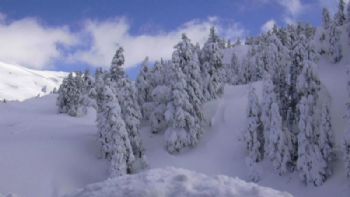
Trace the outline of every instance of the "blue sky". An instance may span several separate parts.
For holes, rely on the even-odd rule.
[[[326,5],[334,12],[337,5],[337,0],[162,0],[67,0],[21,0],[0,0],[0,44],[0,61],[24,65],[32,68],[71,71],[84,68],[108,67],[114,51],[118,43],[126,49],[127,68],[133,70],[129,72],[134,76],[135,66],[147,55],[153,61],[165,57],[170,57],[172,47],[180,38],[181,32],[186,32],[194,42],[204,43],[209,26],[215,25],[223,36],[233,39],[250,35],[256,35],[270,28],[273,23],[283,25],[297,21],[308,22],[318,26],[321,18],[321,8]]]

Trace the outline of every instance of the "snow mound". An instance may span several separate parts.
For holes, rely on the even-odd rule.
[[[232,178],[220,175],[221,176],[210,177],[206,175],[183,169],[180,169],[172,167],[168,167],[163,169],[154,169],[134,175],[129,175],[106,180],[106,181],[90,185],[72,194],[65,196],[66,197],[122,197],[126,196],[131,197],[145,196],[143,197],[170,196],[190,196],[207,197],[211,196],[242,197],[291,197],[292,195],[285,192],[280,192],[266,187],[258,186],[257,184],[245,182],[237,178]]]
[[[46,71],[42,71],[29,69],[18,65],[14,65],[0,62],[0,100],[6,99],[7,100],[15,100],[22,101],[26,99],[34,97],[38,95],[41,96],[49,94],[54,88],[58,88],[64,78],[68,74],[64,72]]]

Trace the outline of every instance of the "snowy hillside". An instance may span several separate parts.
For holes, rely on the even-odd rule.
[[[13,102],[5,104],[0,104],[0,129],[0,175],[0,191],[5,194],[14,193],[21,197],[54,197],[69,193],[88,184],[104,181],[108,176],[108,166],[106,161],[100,158],[95,121],[95,112],[91,109],[87,116],[77,118],[57,113],[56,100],[56,94],[39,98],[30,99],[24,102]],[[169,154],[164,147],[163,136],[152,134],[149,127],[144,127],[141,133],[145,148],[147,158],[150,168],[163,168],[170,166],[187,169],[213,176],[221,174],[232,177],[236,177],[248,181],[247,168],[245,161],[246,155],[242,138],[246,117],[248,85],[226,86],[223,97],[206,105],[205,114],[211,118],[212,124],[197,147],[176,155]],[[301,183],[296,173],[285,176],[278,176],[269,162],[264,162],[261,167],[262,180],[258,184],[271,188],[288,192],[295,196],[329,196],[335,193],[341,197],[349,196],[350,188],[344,173],[344,166],[340,158],[336,165],[334,175],[321,187],[306,186]],[[346,76],[345,69],[349,62],[345,61],[336,65],[331,64],[326,61],[321,61],[320,72],[321,80],[329,90],[332,97],[332,107],[333,123],[337,140],[336,151],[341,159],[340,149],[341,141],[346,124],[344,119],[346,95]],[[261,81],[254,84],[258,91],[258,95],[261,95]]]
[[[126,196],[131,197],[137,197],[141,196],[145,197],[178,196],[186,196],[201,197],[205,196],[210,197],[214,196],[237,197],[291,197],[291,195],[285,192],[279,192],[272,189],[259,186],[255,184],[245,182],[237,178],[232,178],[225,176],[210,177],[206,175],[187,170],[168,167],[164,169],[154,169],[139,174],[109,179],[103,182],[90,185],[81,190],[65,197],[122,197]]]
[[[40,95],[40,96],[49,94],[54,88],[58,88],[61,83],[63,79],[67,74],[63,72],[47,71],[42,71],[29,69],[18,65],[14,65],[0,62],[0,100],[6,99],[7,100],[17,100],[22,101],[26,99]]]

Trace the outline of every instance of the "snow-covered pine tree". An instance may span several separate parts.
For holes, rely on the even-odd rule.
[[[322,13],[322,22],[323,28],[327,30],[329,27],[331,22],[331,18],[329,10],[327,8],[323,8]]]
[[[201,123],[194,108],[194,104],[190,102],[190,97],[186,89],[186,77],[182,71],[179,65],[175,64],[171,64],[171,72],[173,73],[171,89],[172,94],[171,99],[167,105],[166,118],[169,126],[165,133],[166,145],[168,152],[173,153],[179,152],[186,147],[191,147],[195,146],[198,142],[202,132],[200,124]]]
[[[129,168],[129,172],[135,172],[146,166],[144,159],[144,149],[140,137],[139,131],[140,127],[140,123],[142,116],[138,101],[137,92],[135,84],[130,81],[124,71],[123,67],[125,59],[123,53],[123,48],[119,47],[116,52],[115,56],[113,57],[110,69],[109,78],[112,89],[119,102],[121,110],[122,119],[124,120],[127,133],[131,144],[132,150],[134,154],[135,160]]]
[[[248,103],[248,108],[247,113],[248,117],[246,129],[245,133],[244,138],[246,144],[246,148],[248,153],[248,157],[250,157],[253,161],[257,162],[261,161],[264,157],[264,140],[263,127],[261,119],[261,108],[259,104],[258,98],[255,92],[255,88],[251,85],[249,88]]]
[[[97,119],[98,125],[103,126],[99,128],[100,140],[105,157],[110,160],[110,171],[111,177],[124,175],[130,173],[130,169],[132,164],[134,160],[134,157],[131,145],[124,121],[121,115],[121,111],[118,100],[107,84],[103,89],[101,95],[102,93],[103,101]]]
[[[233,53],[231,59],[230,63],[225,65],[225,73],[226,83],[233,85],[235,84],[239,84],[238,80],[239,64],[237,56],[235,53]]]
[[[219,74],[222,73],[219,69],[223,69],[223,57],[221,45],[221,40],[215,31],[214,26],[210,30],[209,38],[205,43],[200,54],[201,68],[202,75],[204,87],[203,94],[206,100],[211,100],[220,96],[223,92],[223,83],[222,85],[223,77]]]
[[[344,140],[343,145],[343,150],[344,158],[343,158],[344,160],[346,175],[349,180],[350,178],[350,138],[349,133],[350,133],[348,130]]]
[[[115,94],[118,92],[118,82],[122,79],[126,77],[123,67],[125,60],[123,52],[124,52],[123,48],[121,47],[119,47],[116,51],[116,52],[112,60],[109,74],[110,76],[110,80],[114,83],[113,87],[112,87]]]
[[[326,36],[326,39],[328,34],[328,44],[329,44],[327,54],[331,60],[335,63],[339,62],[342,58],[343,56],[342,51],[341,40],[341,31],[334,21],[329,25],[328,33]]]
[[[180,152],[182,149],[190,144],[189,134],[187,130],[188,126],[186,122],[188,117],[192,116],[188,113],[188,109],[191,105],[189,101],[189,97],[186,91],[186,79],[179,65],[174,65],[173,63],[171,71],[174,74],[172,79],[173,83],[171,87],[171,93],[172,91],[171,99],[167,106],[167,110],[165,114],[166,115],[166,119],[168,123],[168,128],[165,132],[166,146],[168,152],[173,153]]]
[[[139,75],[137,76],[136,83],[137,90],[138,94],[138,98],[139,106],[140,106],[143,118],[143,119],[147,119],[149,118],[149,114],[145,113],[148,111],[145,109],[144,108],[144,104],[151,101],[151,88],[150,79],[151,75],[150,74],[150,70],[148,66],[148,58],[147,56],[141,65],[141,69]]]
[[[335,22],[337,26],[342,26],[345,22],[346,19],[345,14],[345,1],[343,0],[339,0],[338,8],[337,12],[335,16]]]
[[[322,153],[324,146],[320,140],[320,135],[328,135],[326,134],[320,134],[320,127],[322,132],[323,128],[323,125],[318,125],[320,121],[319,119],[317,108],[319,100],[320,82],[319,78],[315,70],[315,66],[311,61],[306,61],[302,72],[298,78],[297,90],[301,96],[301,99],[298,105],[299,111],[299,121],[298,126],[299,130],[298,137],[298,153],[297,168],[303,182],[307,183],[312,183],[316,186],[321,185],[331,174],[329,163]]]
[[[307,184],[312,183],[316,186],[320,185],[326,180],[329,173],[328,169],[327,162],[323,157],[320,148],[317,143],[317,133],[316,129],[317,127],[316,123],[314,119],[315,107],[315,98],[313,94],[309,94],[302,97],[299,106],[300,115],[299,126],[300,131],[298,135],[298,153],[297,168],[299,172],[300,177],[303,182]]]
[[[321,149],[321,152],[324,158],[327,162],[332,162],[335,158],[334,145],[335,147],[334,137],[331,120],[330,112],[329,108],[329,104],[324,104],[322,105],[321,114],[321,118],[319,130],[320,131],[319,136],[318,143]]]
[[[344,162],[346,173],[347,178],[350,179],[350,125],[350,102],[347,102],[346,105],[346,110],[347,126],[347,130],[345,131],[344,138],[343,146]],[[347,74],[348,79],[347,82],[347,87],[348,99],[350,96],[350,70],[348,67]]]
[[[59,95],[57,99],[56,104],[57,104],[59,113],[66,113],[71,116],[78,116],[82,115],[79,110],[83,104],[81,99],[83,83],[80,71],[75,73],[70,73],[67,77],[63,82],[58,92]]]
[[[259,105],[258,98],[255,92],[255,88],[251,85],[249,88],[247,117],[248,115],[246,130],[244,135],[244,139],[246,146],[247,154],[246,163],[249,169],[249,178],[253,181],[257,182],[260,179],[258,170],[257,169],[257,163],[263,159],[264,155],[264,145],[263,126],[261,120],[261,114],[260,110],[261,110]]]
[[[182,41],[175,46],[175,50],[172,55],[172,61],[175,66],[179,66],[182,70],[185,76],[186,84],[185,89],[189,97],[189,101],[193,107],[195,114],[196,118],[200,121],[203,119],[202,104],[204,102],[203,89],[201,82],[202,82],[201,77],[200,71],[199,60],[194,46],[184,33],[182,36]]]
[[[268,150],[269,146],[269,138],[271,127],[270,128],[271,123],[272,111],[271,112],[272,108],[271,109],[272,104],[277,102],[276,93],[275,95],[274,85],[271,79],[271,76],[267,73],[266,73],[264,79],[265,77],[263,84],[263,99],[261,107],[261,119],[263,127],[265,141],[264,139],[264,150]],[[269,152],[267,151],[264,153],[269,154]]]
[[[283,126],[282,118],[280,115],[280,111],[277,103],[273,102],[271,106],[270,132],[268,133],[268,137],[265,137],[265,139],[268,139],[269,145],[267,151],[274,167],[280,175],[287,173],[290,168],[292,163],[292,159],[291,155],[292,151],[292,145],[290,135],[290,131],[286,130],[287,128]]]
[[[78,114],[83,115],[85,115],[87,112],[87,108],[90,107],[94,107],[96,110],[96,98],[95,81],[94,77],[92,77],[89,71],[90,70],[86,70],[82,76],[82,85],[81,92],[80,96],[79,101],[81,104],[78,109]]]
[[[170,79],[169,75],[172,74],[170,68],[170,62],[166,61],[160,61],[162,62],[157,62],[152,70],[151,75],[151,98],[152,102],[146,104],[148,105],[143,109],[146,109],[150,115],[150,122],[153,133],[159,133],[163,131],[168,127],[167,122],[164,114],[166,110],[166,106],[169,101],[171,97],[171,88],[169,83],[174,83],[168,79]]]
[[[62,83],[60,86],[58,90],[58,95],[57,99],[56,104],[58,108],[58,112],[61,113],[67,113],[68,111],[70,99],[68,96],[68,90],[72,80],[73,80],[73,76],[72,73],[69,73],[67,77],[63,79]]]
[[[121,114],[123,119],[125,123],[125,128],[126,128],[131,145],[135,160],[130,167],[130,172],[136,172],[146,167],[146,162],[144,156],[144,148],[141,140],[139,131],[140,129],[140,124],[142,117],[139,105],[137,99],[137,93],[135,85],[129,79],[123,78],[125,79],[120,79],[121,88],[119,94],[118,92],[118,97],[121,109]]]

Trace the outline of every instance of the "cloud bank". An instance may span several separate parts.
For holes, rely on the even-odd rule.
[[[126,68],[139,64],[147,55],[152,62],[161,58],[170,58],[174,45],[181,40],[181,33],[186,33],[193,42],[203,44],[208,36],[210,27],[215,26],[220,34],[233,39],[244,36],[247,32],[237,23],[222,24],[218,18],[212,17],[205,20],[192,20],[171,31],[160,31],[151,34],[143,33],[134,36],[130,32],[131,25],[127,19],[123,17],[114,18],[101,21],[89,19],[84,22],[79,32],[72,32],[68,26],[54,27],[49,27],[44,25],[34,18],[26,18],[19,20],[9,22],[4,15],[0,13],[0,61],[16,64],[38,69],[43,69],[52,68],[57,61],[67,64],[83,64],[96,67],[108,67],[118,45],[124,47],[126,59]]]
[[[83,34],[87,35],[91,41],[90,47],[77,51],[69,57],[69,61],[85,63],[94,66],[100,66],[104,67],[109,66],[112,58],[118,45],[122,46],[125,49],[126,67],[132,67],[139,63],[147,56],[149,57],[150,61],[160,60],[160,58],[170,58],[174,45],[181,40],[181,33],[186,33],[193,43],[203,44],[207,38],[210,26],[216,26],[219,33],[227,37],[236,38],[244,36],[246,31],[237,24],[233,23],[224,27],[219,23],[219,19],[213,17],[203,21],[194,20],[186,23],[172,31],[166,32],[159,32],[151,35],[147,34],[131,35],[130,32],[130,23],[124,18],[117,18],[106,21],[101,21],[87,20],[84,26]]]
[[[54,60],[63,56],[63,54],[59,47],[68,47],[76,44],[76,37],[71,34],[67,27],[47,27],[37,21],[39,20],[32,18],[27,18],[11,22],[8,22],[5,15],[1,14],[0,17],[0,60],[8,63],[24,65],[25,66],[35,68],[42,68],[52,66]]]

